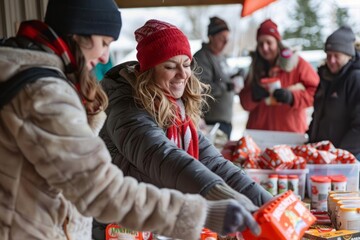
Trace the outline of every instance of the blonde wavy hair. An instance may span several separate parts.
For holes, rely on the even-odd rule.
[[[106,109],[108,105],[108,99],[106,94],[101,87],[93,73],[88,70],[86,64],[85,58],[80,48],[80,45],[86,47],[93,48],[91,36],[83,36],[77,35],[79,41],[75,41],[72,36],[69,36],[65,39],[68,45],[75,58],[78,67],[73,74],[72,72],[69,77],[75,84],[78,83],[80,87],[79,92],[81,96],[84,100],[84,106],[88,115],[93,115],[101,111]]]
[[[165,92],[155,82],[154,73],[154,69],[153,68],[143,73],[139,74],[135,82],[134,88],[135,90],[135,99],[138,105],[139,105],[152,115],[159,126],[164,129],[175,123],[177,116],[177,108],[167,97]],[[186,115],[191,119],[196,126],[198,126],[199,121],[202,116],[202,110],[207,104],[205,99],[209,96],[210,86],[201,82],[195,75],[196,66],[193,66],[191,74],[185,87],[185,90],[182,99],[184,103]]]

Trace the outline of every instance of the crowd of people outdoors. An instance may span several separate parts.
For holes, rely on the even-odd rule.
[[[135,230],[145,230],[180,239],[198,239],[203,226],[224,235],[249,228],[257,236],[262,230],[252,216],[260,207],[272,199],[272,195],[248,176],[243,170],[224,158],[216,148],[198,128],[203,120],[210,125],[218,123],[229,139],[231,134],[234,96],[239,95],[241,105],[249,114],[247,129],[308,133],[310,142],[329,140],[337,147],[348,150],[356,156],[360,155],[360,54],[355,48],[355,35],[349,26],[342,26],[327,38],[323,48],[327,56],[324,64],[316,70],[293,50],[284,44],[276,23],[269,18],[258,26],[255,39],[257,43],[243,89],[236,91],[236,77],[241,73],[227,66],[223,51],[229,39],[230,29],[224,20],[216,16],[210,17],[207,29],[208,42],[192,56],[188,37],[176,25],[156,19],[148,20],[134,32],[138,60],[113,65],[109,60],[109,45],[118,38],[123,24],[119,10],[113,0],[49,0],[44,21],[34,20],[22,22],[15,37],[0,40],[0,87],[12,89],[12,96],[1,99],[0,112],[0,197],[0,239],[105,239],[105,225],[114,222]],[[35,76],[25,75],[26,69],[51,70],[53,74]],[[314,106],[312,121],[308,127],[305,109]],[[101,69],[95,69],[98,64],[108,65],[104,78]]]

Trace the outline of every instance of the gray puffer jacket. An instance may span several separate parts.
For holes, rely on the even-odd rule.
[[[226,182],[230,186],[237,191],[244,194],[258,206],[263,205],[262,194],[265,190],[257,184],[241,169],[222,157],[218,150],[199,131],[199,160],[195,159],[186,152],[180,149],[171,141],[167,138],[165,130],[159,127],[151,115],[145,110],[137,106],[134,101],[132,84],[135,80],[134,68],[138,62],[128,62],[117,66],[110,70],[101,83],[109,98],[109,106],[107,110],[108,117],[100,134],[108,147],[114,163],[122,169],[125,174],[134,177],[140,181],[154,184],[159,187],[165,187],[179,190],[185,193],[199,193],[205,196],[214,185]]]
[[[103,112],[88,119],[77,93],[67,81],[52,77],[38,79],[35,83],[26,86],[7,104],[0,111],[0,240],[41,239],[85,239],[84,232],[91,233],[91,224],[85,216],[92,216],[103,222],[115,222],[135,230],[139,229],[153,231],[165,235],[183,239],[197,239],[205,221],[207,206],[205,199],[198,195],[184,195],[177,191],[165,189],[160,190],[151,185],[139,183],[133,178],[125,177],[118,167],[112,164],[110,155],[103,141],[97,135],[96,129],[100,129],[105,117]],[[55,55],[40,51],[20,49],[8,47],[0,47],[0,83],[4,82],[19,71],[36,65],[48,68],[54,68],[63,71],[63,65],[60,58]]]

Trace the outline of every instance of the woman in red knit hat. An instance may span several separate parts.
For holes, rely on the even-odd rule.
[[[198,193],[210,200],[229,199],[235,199],[243,205],[244,220],[240,225],[239,230],[249,227],[254,233],[258,233],[258,226],[247,220],[247,216],[271,198],[270,194],[245,174],[245,172],[224,158],[219,152],[204,136],[198,129],[198,125],[202,112],[208,87],[196,78],[192,64],[192,57],[188,39],[176,26],[156,20],[148,20],[145,25],[135,31],[135,36],[137,43],[137,56],[138,62],[126,62],[115,67],[107,73],[102,83],[103,88],[109,97],[108,118],[100,134],[111,151],[113,162],[121,168],[125,174],[135,177],[140,181],[151,183],[159,187],[164,187],[176,189],[186,193]]]
[[[278,31],[277,26],[271,19],[266,19],[260,26],[257,31],[257,45],[250,68],[249,73],[245,81],[245,86],[241,91],[239,95],[241,104],[246,111],[249,111],[249,118],[247,124],[247,129],[252,129],[282,131],[305,133],[308,127],[306,119],[306,108],[313,106],[313,97],[320,79],[312,66],[294,52],[284,46],[281,41],[281,37]]]

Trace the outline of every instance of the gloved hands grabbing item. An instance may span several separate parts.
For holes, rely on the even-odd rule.
[[[208,213],[207,218],[205,223],[205,227],[210,229],[222,235],[233,233],[239,231],[244,231],[247,227],[255,235],[260,236],[261,230],[258,224],[253,217],[249,211],[244,208],[241,204],[236,201],[231,199],[226,200],[212,201],[208,201]]]
[[[294,98],[292,92],[290,90],[282,88],[278,88],[280,89],[276,89],[273,93],[273,96],[276,100],[278,102],[285,103],[291,105],[293,104]]]
[[[269,97],[269,92],[267,90],[256,83],[253,82],[251,86],[252,96],[253,101],[258,102],[265,98]]]

